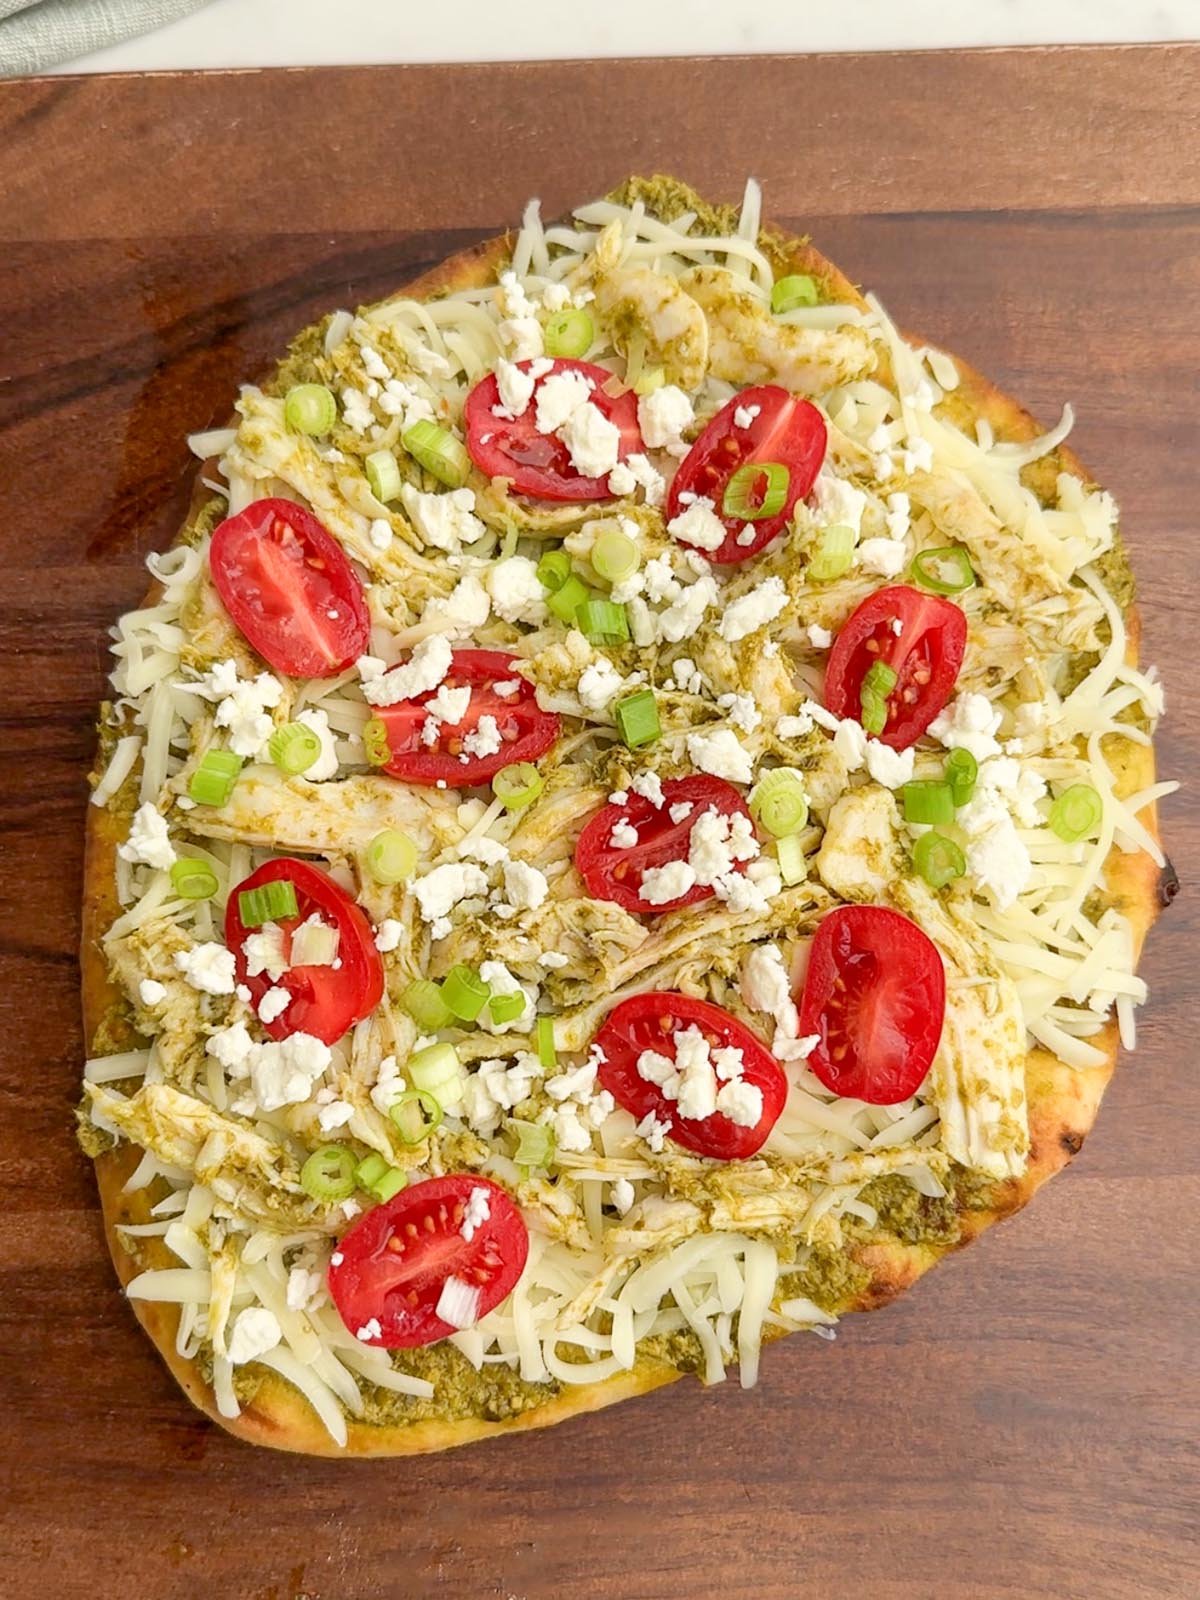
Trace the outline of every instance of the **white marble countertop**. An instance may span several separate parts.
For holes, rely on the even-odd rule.
[[[1200,37],[1200,7],[1195,0],[975,0],[957,7],[946,0],[842,0],[817,10],[790,0],[762,0],[752,9],[734,0],[594,0],[591,5],[565,0],[462,0],[455,4],[427,5],[408,0],[216,0],[183,20],[56,69],[60,72],[101,72],[199,68],[401,63],[949,48],[953,47],[1162,41]]]

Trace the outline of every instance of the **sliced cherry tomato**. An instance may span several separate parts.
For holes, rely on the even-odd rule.
[[[592,897],[609,900],[634,913],[656,915],[705,901],[715,892],[711,885],[698,884],[685,894],[664,904],[650,905],[638,895],[645,870],[688,858],[692,827],[704,811],[714,810],[728,817],[738,812],[750,819],[750,813],[740,793],[731,784],[714,777],[698,774],[663,782],[664,805],[656,807],[643,796],[632,792],[624,804],[607,804],[583,828],[576,846],[575,863]],[[632,825],[638,833],[638,843],[624,848],[611,844],[612,829],[622,822]],[[689,803],[692,812],[675,823],[670,818],[671,807]],[[738,862],[734,870],[744,872],[748,862]]]
[[[255,1009],[270,987],[286,988],[293,998],[277,1019],[262,1024],[266,1032],[278,1041],[304,1031],[331,1045],[378,1005],[384,990],[384,969],[367,915],[325,872],[304,861],[280,857],[261,866],[229,894],[225,919],[226,943],[235,956],[237,980],[249,988]],[[256,930],[243,925],[239,908],[239,894],[265,883],[288,880],[295,886],[299,914],[276,924],[282,929],[284,958],[290,958],[293,937],[300,924],[316,913],[322,922],[338,931],[337,965],[293,965],[274,980],[266,971],[250,976],[244,944]]]
[[[594,1040],[604,1054],[597,1073],[602,1085],[624,1109],[640,1120],[649,1113],[671,1124],[669,1138],[700,1155],[727,1160],[748,1158],[760,1149],[782,1111],[789,1087],[781,1066],[757,1036],[720,1007],[673,992],[649,992],[623,1001],[609,1013]],[[675,1032],[698,1027],[712,1050],[731,1046],[742,1053],[741,1080],[761,1091],[762,1111],[753,1125],[743,1125],[718,1110],[703,1119],[680,1117],[674,1098],[668,1098],[663,1087],[640,1075],[637,1061],[646,1050],[674,1059],[676,1055]]]
[[[825,682],[825,704],[837,717],[861,719],[863,681],[874,662],[884,662],[897,676],[886,703],[886,722],[878,738],[893,748],[902,750],[913,744],[944,707],[952,695],[965,650],[967,625],[963,611],[949,599],[897,584],[875,592],[858,606],[837,634],[829,657]],[[891,625],[899,620],[899,634]]]
[[[363,587],[340,545],[311,512],[296,503],[277,497],[257,501],[217,526],[210,545],[210,563],[214,584],[234,623],[257,652],[276,670],[292,677],[323,678],[337,674],[368,650],[370,627]]]
[[[433,744],[421,738],[427,718],[426,703],[436,691],[373,712],[387,729],[387,742],[391,755],[382,770],[416,784],[435,785],[440,779],[450,786],[468,786],[483,783],[509,764],[534,761],[558,739],[561,725],[559,715],[539,709],[534,688],[514,671],[518,658],[501,651],[455,650],[444,687],[471,686],[471,698],[461,723],[439,723]],[[501,745],[488,755],[468,754],[463,747],[467,735],[476,731],[483,716],[494,718]],[[496,684],[520,686],[504,697],[496,691]]]
[[[714,562],[722,564],[742,562],[765,548],[786,527],[798,499],[808,496],[826,454],[827,432],[823,416],[813,404],[776,385],[762,385],[741,391],[722,408],[701,433],[678,468],[669,490],[666,519],[671,520],[687,507],[683,494],[711,499],[715,512],[728,530],[728,537],[716,551],[704,553]],[[787,467],[789,475],[785,500],[781,508],[771,516],[752,521],[723,514],[722,503],[728,481],[741,466],[756,462],[778,462]],[[758,408],[748,426],[738,426],[737,414]],[[738,541],[746,528],[754,533],[745,545]]]
[[[825,1086],[840,1096],[886,1105],[900,1103],[914,1094],[927,1074],[941,1038],[945,1005],[945,971],[937,947],[913,921],[892,909],[854,904],[833,910],[821,922],[812,943],[800,1011],[800,1033],[820,1038],[806,1063]]]
[[[509,1294],[523,1272],[528,1252],[528,1233],[521,1214],[506,1191],[488,1178],[459,1174],[414,1183],[387,1202],[372,1208],[339,1240],[328,1273],[329,1290],[344,1324],[361,1342],[385,1348],[416,1348],[445,1338],[459,1329],[436,1314],[446,1280],[451,1277],[478,1293],[475,1321],[487,1314]],[[488,1216],[476,1222],[470,1240],[462,1232],[476,1189],[485,1191]]]
[[[576,360],[557,360],[536,381],[533,397],[522,414],[513,420],[496,415],[493,408],[502,407],[496,377],[489,373],[474,386],[465,403],[464,418],[468,451],[477,467],[490,477],[509,477],[516,493],[553,501],[602,500],[613,498],[606,479],[582,476],[573,465],[568,447],[553,434],[541,434],[536,428],[537,390],[549,375],[575,370],[592,382],[591,403],[620,430],[619,458],[644,449],[638,425],[636,393],[629,391],[613,399],[603,387],[614,375],[599,366]],[[523,372],[529,369],[531,361],[516,363]]]

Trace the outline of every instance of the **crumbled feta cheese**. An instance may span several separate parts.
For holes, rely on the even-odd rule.
[[[947,749],[965,748],[980,762],[1003,753],[995,737],[1002,720],[1002,714],[984,694],[965,693],[957,696],[930,724],[928,732]]]
[[[486,894],[488,885],[486,876],[480,868],[470,863],[452,862],[436,867],[422,877],[414,880],[411,886],[423,920],[430,923],[438,922],[448,917],[460,901]]]
[[[267,922],[248,934],[243,943],[242,952],[246,965],[247,976],[254,977],[265,972],[274,983],[288,968],[288,960],[284,953],[284,940],[283,931],[277,923]]]
[[[292,1002],[292,994],[288,989],[273,985],[264,994],[258,1004],[257,1010],[259,1018],[265,1023],[271,1023],[278,1019]]]
[[[703,694],[707,686],[707,681],[690,657],[682,656],[676,660],[671,670],[673,682],[679,691],[699,696]]]
[[[909,495],[903,492],[896,492],[888,495],[887,499],[888,511],[885,517],[886,526],[890,537],[898,540],[906,538],[910,526],[911,506]]]
[[[678,540],[702,550],[714,553],[724,542],[728,535],[724,525],[715,513],[713,502],[706,498],[697,498],[667,524],[667,532]]]
[[[262,673],[252,680],[239,679],[233,662],[220,662],[194,686],[212,700],[219,697],[214,719],[217,726],[228,730],[228,746],[234,753],[249,759],[257,758],[275,726],[268,710],[278,706],[283,694],[283,685],[271,673]]]
[[[674,385],[665,385],[638,399],[638,424],[643,441],[652,449],[663,449],[678,457],[686,455],[689,447],[682,437],[682,433],[694,420],[694,412],[691,400],[683,390]]]
[[[752,732],[761,724],[762,718],[752,695],[748,693],[731,693],[720,694],[717,698],[717,706],[725,711],[733,725],[745,732]]]
[[[677,824],[687,819],[692,813],[694,809],[694,803],[683,801],[671,805],[669,809],[669,816],[672,823]]]
[[[270,1041],[256,1046],[249,1062],[251,1084],[258,1107],[264,1111],[276,1110],[287,1104],[302,1103],[310,1099],[314,1082],[328,1069],[332,1058],[330,1048],[315,1036],[299,1031],[280,1041]]]
[[[323,782],[336,777],[339,767],[335,738],[329,724],[327,712],[310,707],[298,713],[296,720],[317,735],[321,748],[316,761],[304,772],[303,777],[309,782]]]
[[[261,1306],[248,1306],[238,1313],[227,1340],[226,1353],[229,1361],[235,1366],[247,1364],[276,1348],[283,1338],[279,1322],[271,1311]]]
[[[729,605],[723,614],[719,628],[722,638],[733,644],[774,620],[786,606],[788,596],[781,578],[773,576],[762,581],[752,590]]]
[[[472,691],[469,685],[450,687],[444,681],[434,694],[425,704],[426,714],[437,722],[456,727],[461,723],[470,705]]]
[[[379,676],[364,677],[363,692],[368,703],[378,706],[388,706],[431,692],[441,684],[452,666],[452,651],[450,642],[444,634],[433,634],[417,644],[408,661]]]
[[[558,430],[558,435],[567,447],[573,467],[584,477],[606,477],[618,463],[621,438],[620,429],[597,407],[590,402],[578,407]]]
[[[657,619],[657,631],[665,642],[677,643],[694,635],[701,624],[708,608],[716,604],[719,597],[717,585],[711,574],[705,572],[681,592],[679,596]]]
[[[749,428],[761,412],[761,406],[753,404],[748,406],[740,405],[735,409],[733,419],[735,426],[739,428]]]
[[[381,658],[364,655],[356,659],[355,667],[364,683],[374,682],[381,678],[387,670],[387,663]]]
[[[674,574],[669,554],[663,554],[648,561],[645,568],[646,592],[651,601],[661,603],[677,598],[682,590],[682,586]]]
[[[828,467],[822,467],[813,485],[812,496],[821,526],[848,526],[857,534],[861,532],[862,519],[867,503],[867,494],[837,475]]]
[[[422,621],[444,621],[458,634],[471,632],[483,626],[490,614],[491,606],[490,596],[474,572],[462,576],[449,597],[429,600],[422,614]]]
[[[159,870],[168,870],[176,859],[176,852],[170,841],[168,825],[153,803],[148,801],[140,805],[133,816],[127,840],[118,847],[118,853],[123,860],[133,863],[143,863]]]
[[[541,1076],[542,1070],[538,1057],[533,1053],[520,1051],[511,1065],[503,1059],[485,1059],[467,1076],[463,1092],[461,1113],[473,1130],[485,1136],[493,1134],[498,1126],[503,1112],[511,1110],[529,1097],[534,1081]]]
[[[355,1337],[362,1342],[382,1338],[382,1326],[378,1318],[372,1317],[356,1330]]]
[[[176,952],[174,959],[175,965],[191,986],[199,991],[217,996],[234,994],[235,985],[235,960],[233,952],[215,941],[195,944],[189,949]]]
[[[807,636],[813,648],[822,650],[827,649],[832,645],[833,635],[830,630],[814,623],[807,626]]]
[[[250,1036],[245,1022],[239,1021],[231,1025],[214,1031],[206,1041],[206,1051],[234,1076],[245,1077],[248,1073],[250,1059],[260,1047]]]
[[[701,813],[690,830],[688,862],[698,884],[716,886],[720,897],[725,898],[730,886],[724,881],[734,872],[737,863],[753,859],[759,853],[752,823],[743,813],[725,815],[711,808]]]
[[[648,867],[643,874],[639,889],[639,899],[652,906],[660,906],[671,902],[685,895],[696,885],[696,874],[687,862],[676,860],[659,867]]]
[[[349,1123],[355,1114],[355,1107],[347,1101],[335,1100],[321,1107],[317,1119],[322,1132],[329,1133]]]
[[[382,953],[389,953],[397,948],[403,936],[403,925],[398,919],[385,918],[376,926],[374,941],[376,949]]]
[[[665,797],[661,779],[657,773],[648,768],[636,774],[629,785],[630,791],[646,799],[657,809],[663,806]]]
[[[741,744],[732,729],[723,728],[711,733],[691,733],[687,735],[687,748],[690,759],[699,770],[732,782],[749,783],[753,778],[753,757]]]
[[[514,859],[505,862],[503,869],[504,893],[509,902],[517,909],[538,910],[546,899],[548,894],[548,882],[544,874],[537,868],[521,860]]]
[[[378,517],[371,521],[368,530],[368,541],[373,549],[381,554],[387,551],[393,542],[394,534],[390,523],[385,517]]]
[[[512,556],[488,568],[487,585],[494,612],[507,623],[523,622],[538,626],[546,617],[546,591],[537,576],[536,564],[528,557]]]
[[[371,346],[365,343],[360,346],[360,350],[364,368],[368,376],[380,381],[386,381],[393,375],[390,368],[379,353]]]
[[[931,471],[933,462],[933,453],[931,443],[923,437],[910,436],[906,442],[906,447],[902,456],[903,471],[910,475],[919,471]]]
[[[652,506],[662,505],[666,482],[644,453],[634,452],[619,462],[609,475],[608,484],[610,493],[620,496],[629,496],[640,486],[643,490],[646,504]]]
[[[865,765],[867,750],[867,735],[859,723],[849,718],[840,721],[834,735],[833,743],[834,751],[842,761],[848,773],[856,772]]]
[[[497,334],[502,346],[509,350],[512,361],[530,360],[542,356],[544,347],[543,330],[535,315],[505,317],[497,326]]]
[[[538,958],[539,964],[554,971],[568,965],[569,958],[565,953],[554,951],[545,951]]]
[[[1047,796],[1047,786],[1045,779],[1031,768],[1022,766],[1015,758],[1005,756],[986,760],[979,769],[978,782],[980,788],[997,790],[1003,797],[1018,824],[1023,827],[1032,828],[1042,825],[1043,820],[1037,804]]]
[[[531,371],[521,368],[513,362],[501,358],[496,364],[495,373],[501,405],[493,410],[508,420],[516,419],[525,412],[533,395],[535,379]]]
[[[751,1127],[758,1123],[763,1113],[763,1091],[757,1086],[739,1079],[725,1084],[719,1089],[716,1097],[715,1108],[718,1113],[727,1117],[737,1125]]]
[[[639,837],[636,827],[626,819],[620,819],[610,832],[609,843],[613,848],[622,849],[628,849],[634,847],[638,842]]]
[[[668,1119],[659,1119],[654,1112],[648,1112],[635,1127],[635,1134],[645,1140],[652,1152],[658,1153],[662,1151],[665,1138],[669,1135],[673,1123]]]
[[[288,1310],[305,1311],[317,1308],[324,1298],[324,1283],[323,1274],[301,1263],[290,1268],[285,1293]]]
[[[490,1218],[490,1206],[489,1191],[481,1186],[474,1186],[471,1191],[464,1210],[464,1215],[459,1231],[464,1240],[470,1242],[479,1228]]]
[[[346,386],[341,389],[340,395],[343,425],[356,433],[365,434],[373,427],[375,419],[368,396],[353,386]]]
[[[567,369],[550,374],[540,385],[537,392],[536,415],[536,429],[543,434],[556,434],[578,409],[590,401],[591,387],[583,374],[574,369]]]
[[[460,759],[465,765],[472,757],[481,758],[493,755],[501,749],[503,741],[496,718],[489,714],[482,714],[475,728],[464,735]]]
[[[167,992],[166,986],[153,978],[143,978],[139,984],[139,997],[142,1004],[148,1006],[154,1006],[166,998]]]
[[[875,739],[867,739],[865,757],[868,774],[874,781],[890,789],[898,788],[912,779],[914,767],[914,752],[912,748],[898,751]]]
[[[1028,852],[1017,833],[1011,817],[1006,813],[969,843],[967,851],[967,865],[980,887],[990,893],[998,910],[1008,910],[1027,886],[1032,875],[1032,865]]]
[[[401,489],[401,502],[414,528],[426,545],[440,549],[450,554],[458,554],[462,545],[472,543],[486,532],[486,526],[475,514],[475,495],[472,489],[464,487],[447,491],[423,492],[406,482]]]
[[[890,537],[866,539],[857,548],[859,561],[864,570],[870,573],[886,577],[894,577],[901,572],[907,561],[906,547],[902,541]]]
[[[625,1216],[634,1204],[635,1192],[632,1184],[627,1178],[617,1178],[610,1187],[610,1201],[619,1216]]]
[[[580,675],[577,686],[577,691],[580,701],[587,710],[597,711],[606,708],[623,686],[624,679],[608,657],[598,656]]]

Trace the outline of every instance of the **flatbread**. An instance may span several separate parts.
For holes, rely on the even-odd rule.
[[[302,1394],[271,1371],[264,1371],[257,1392],[235,1420],[220,1416],[211,1388],[196,1362],[178,1354],[175,1343],[180,1312],[174,1305],[136,1299],[134,1312],[192,1402],[233,1435],[280,1449],[329,1456],[386,1456],[429,1452],[512,1431],[540,1427],[647,1392],[685,1374],[640,1352],[634,1369],[601,1382],[566,1388],[554,1398],[505,1420],[461,1419],[369,1424],[349,1418],[347,1446],[336,1445]],[[1103,1066],[1075,1069],[1038,1047],[1027,1056],[1027,1092],[1031,1140],[1028,1168],[1019,1178],[992,1183],[968,1205],[958,1199],[959,1236],[952,1243],[911,1243],[882,1228],[851,1252],[870,1277],[864,1288],[838,1307],[839,1313],[877,1309],[895,1298],[944,1256],[1027,1204],[1037,1189],[1077,1155],[1093,1123],[1118,1056],[1118,1029],[1113,1019],[1091,1040],[1106,1056]],[[118,913],[115,891],[116,848],[122,835],[110,811],[89,807],[81,955],[84,1023],[90,1041],[116,997],[101,949],[102,937]],[[125,1142],[95,1160],[106,1237],[122,1285],[146,1267],[179,1265],[159,1239],[139,1240],[139,1260],[128,1254],[116,1230],[148,1219],[146,1192],[122,1193],[141,1151]],[[1169,895],[1166,876],[1145,852],[1127,854],[1114,847],[1107,865],[1108,899],[1129,917],[1136,950]],[[506,234],[460,253],[398,291],[396,297],[425,298],[491,282],[512,251],[513,236]],[[1043,431],[1027,411],[955,356],[961,381],[955,399],[967,419],[986,418],[998,439],[1027,442]],[[829,284],[831,297],[866,307],[856,288],[806,240],[770,233],[777,272],[807,273]],[[1152,747],[1124,740],[1120,758],[1110,757],[1122,794],[1140,791],[1155,782]],[[1090,485],[1093,478],[1068,449],[1059,447],[1060,467]],[[1140,629],[1136,607],[1126,613],[1130,662],[1136,661]],[[1158,837],[1153,809],[1140,813],[1147,830]],[[197,481],[192,512],[205,502],[209,492]],[[768,1326],[763,1338],[780,1336]]]

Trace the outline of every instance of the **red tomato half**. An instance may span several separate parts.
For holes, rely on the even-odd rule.
[[[751,815],[740,793],[730,784],[718,778],[699,774],[663,782],[664,806],[657,808],[643,796],[632,792],[624,805],[608,804],[584,826],[576,846],[575,862],[592,898],[614,901],[628,911],[653,916],[702,902],[715,893],[711,885],[698,885],[670,902],[653,906],[638,897],[644,871],[677,860],[687,861],[692,827],[703,811],[713,809],[725,815]],[[639,842],[624,849],[610,843],[614,827],[623,820],[636,828]],[[675,824],[670,818],[670,808],[686,802],[692,804],[692,813]],[[740,862],[735,870],[744,871],[748,863]]]
[[[523,1272],[528,1252],[528,1232],[519,1211],[506,1191],[487,1178],[459,1174],[414,1183],[390,1200],[367,1211],[338,1242],[328,1274],[329,1291],[346,1327],[364,1343],[386,1348],[413,1348],[440,1340],[459,1330],[439,1317],[436,1310],[445,1282],[451,1275],[478,1292],[476,1321],[497,1306],[511,1291]],[[469,1241],[461,1232],[473,1190],[486,1191],[489,1216],[477,1225]]]
[[[362,586],[340,545],[310,511],[291,501],[271,497],[254,503],[218,525],[210,543],[210,565],[215,586],[234,623],[257,652],[276,670],[292,677],[325,678],[340,672],[368,650],[370,625]]]
[[[632,997],[611,1010],[594,1041],[605,1054],[598,1073],[601,1084],[623,1108],[639,1120],[651,1113],[671,1123],[670,1139],[701,1155],[727,1160],[748,1158],[760,1149],[783,1109],[789,1087],[784,1072],[769,1050],[753,1033],[720,1007],[673,992],[652,992]],[[649,1049],[673,1059],[675,1055],[674,1033],[695,1024],[713,1049],[732,1046],[743,1053],[742,1080],[762,1091],[762,1111],[755,1125],[741,1125],[718,1111],[703,1119],[679,1117],[675,1101],[666,1097],[661,1087],[641,1076],[636,1065],[641,1054]]]
[[[791,517],[796,501],[808,495],[826,454],[827,432],[823,416],[812,403],[773,384],[745,389],[729,401],[708,424],[678,468],[669,491],[666,514],[669,521],[687,507],[680,497],[685,493],[711,500],[717,515],[729,531],[725,542],[714,552],[702,552],[716,563],[738,563],[758,553],[780,533]],[[722,514],[722,501],[728,481],[739,467],[752,462],[779,462],[788,468],[789,478],[784,506],[772,516],[751,522]],[[757,407],[757,413],[746,428],[735,423],[736,413]],[[736,542],[746,526],[753,529],[754,538],[746,544]]]
[[[507,764],[535,761],[557,740],[561,725],[559,715],[539,709],[533,687],[513,671],[519,659],[501,651],[455,650],[444,685],[448,687],[470,686],[472,691],[466,714],[459,724],[440,723],[434,744],[423,743],[422,732],[427,718],[426,703],[436,691],[387,707],[375,708],[373,715],[385,724],[390,755],[382,770],[418,785],[434,785],[442,779],[450,786],[468,786],[486,782]],[[487,755],[464,755],[463,745],[466,735],[476,730],[483,716],[494,717],[501,742],[499,750]],[[519,683],[519,690],[505,698],[496,692],[496,683]]]
[[[899,584],[876,591],[858,606],[837,634],[829,657],[825,682],[825,704],[837,717],[861,719],[861,684],[874,661],[886,663],[898,676],[887,702],[887,720],[879,739],[895,749],[905,749],[916,741],[951,698],[964,655],[967,632],[966,615],[951,600]],[[902,626],[898,635],[891,625],[897,619]]]
[[[912,1096],[925,1078],[940,1041],[944,1017],[945,991],[944,965],[936,946],[914,922],[894,910],[875,906],[852,905],[835,909],[821,921],[812,943],[800,1011],[800,1035],[818,1035],[820,1040],[806,1063],[825,1086],[837,1095],[892,1106]]]
[[[366,913],[324,872],[303,860],[279,858],[266,863],[233,889],[228,898],[225,920],[226,944],[235,954],[237,981],[248,986],[255,1009],[270,987],[283,987],[291,993],[292,1001],[275,1021],[262,1023],[266,1032],[278,1041],[304,1031],[331,1045],[378,1005],[384,990],[384,969]],[[339,934],[336,966],[292,966],[274,981],[266,972],[248,976],[244,942],[256,930],[243,925],[239,910],[239,894],[265,883],[289,879],[295,886],[299,915],[280,922],[285,957],[290,956],[292,936],[300,924],[315,913]]]
[[[509,478],[516,493],[553,501],[602,500],[613,498],[606,479],[585,477],[574,468],[567,446],[555,436],[539,433],[536,427],[537,389],[553,373],[576,371],[592,382],[591,403],[620,430],[619,459],[643,449],[637,418],[637,396],[632,390],[614,399],[602,388],[614,376],[604,368],[577,360],[555,360],[551,369],[536,381],[533,397],[521,415],[513,420],[496,416],[493,409],[501,404],[496,376],[489,374],[478,382],[465,401],[464,416],[467,447],[476,466],[488,476]],[[524,360],[516,364],[524,372],[532,363]]]

